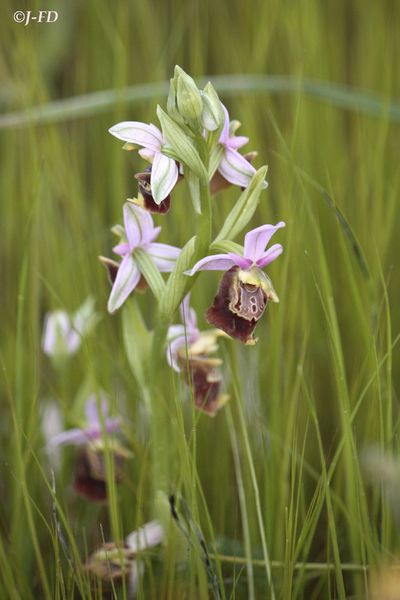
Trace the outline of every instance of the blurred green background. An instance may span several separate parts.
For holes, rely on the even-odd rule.
[[[399,337],[399,239],[400,4],[394,0],[376,2],[361,0],[201,1],[153,0],[2,2],[1,8],[0,47],[1,266],[1,380],[0,459],[2,597],[101,597],[101,591],[78,586],[76,573],[63,559],[51,515],[50,478],[41,425],[45,408],[53,398],[61,408],[67,426],[74,426],[82,411],[82,384],[106,390],[126,420],[125,436],[135,453],[113,507],[124,535],[153,515],[149,490],[151,437],[139,389],[124,355],[120,316],[105,313],[109,287],[98,254],[110,256],[114,240],[108,227],[122,220],[122,202],[137,193],[133,174],[144,166],[139,156],[125,153],[106,130],[122,119],[156,123],[155,105],[167,103],[163,87],[145,88],[145,84],[167,82],[177,63],[195,78],[227,76],[215,84],[231,115],[242,122],[241,133],[251,138],[247,150],[258,150],[257,166],[269,164],[268,181],[253,226],[285,220],[288,227],[279,234],[286,251],[269,272],[282,302],[270,307],[257,329],[257,348],[224,347],[227,386],[232,396],[231,407],[212,420],[203,417],[193,422],[185,391],[170,372],[163,381],[172,416],[165,424],[171,438],[171,461],[191,457],[179,487],[202,526],[211,552],[241,559],[236,563],[217,559],[218,580],[226,598],[271,598],[265,575],[260,529],[265,527],[276,598],[368,598],[368,576],[362,566],[394,561],[399,545],[386,485],[371,487],[364,477],[360,454],[373,443],[395,458],[398,450]],[[40,348],[43,317],[49,309],[75,310],[89,294],[94,297],[102,318],[94,333],[66,368],[54,370]],[[73,450],[67,450],[57,480],[57,496],[82,560],[102,541],[98,523],[102,523],[106,540],[110,535],[108,508],[90,508],[69,489]],[[177,571],[173,552],[147,571],[154,575],[138,596],[145,598],[209,598],[200,552],[192,551],[192,576]],[[164,226],[161,241],[182,246],[194,233],[194,216],[185,184],[177,187],[169,215],[155,219]],[[219,276],[204,273],[194,287],[193,302],[201,317],[212,300]],[[57,23],[15,23],[15,10],[58,10]],[[233,188],[213,200],[215,234],[239,194]],[[139,300],[147,322],[151,324],[154,306],[148,296]],[[69,102],[55,108],[51,102],[76,96],[75,109]],[[99,98],[83,95],[109,90],[99,107]],[[256,512],[259,497],[264,526]],[[236,78],[240,75],[258,75],[257,79]]]

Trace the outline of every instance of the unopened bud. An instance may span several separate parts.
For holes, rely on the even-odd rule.
[[[224,123],[225,118],[222,105],[217,93],[211,83],[209,81],[201,93],[203,104],[203,109],[201,117],[203,126],[209,131],[215,131],[222,128]]]
[[[188,123],[199,120],[203,111],[203,102],[199,91],[193,79],[180,68],[176,65],[175,70],[176,90],[176,102],[179,113]]]
[[[177,76],[175,73],[174,78],[170,79],[170,85],[168,97],[167,102],[167,112],[170,117],[176,122],[181,125],[185,124],[184,123],[184,118],[180,115],[177,104],[176,90],[177,86]]]

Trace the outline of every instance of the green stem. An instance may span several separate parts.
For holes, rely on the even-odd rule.
[[[197,239],[196,258],[199,260],[208,254],[209,248],[211,243],[212,227],[212,216],[211,199],[208,181],[205,185],[200,181],[201,213],[199,217]]]
[[[152,419],[152,455],[153,489],[155,499],[158,489],[168,494],[170,490],[170,480],[171,472],[170,465],[174,463],[172,454],[174,450],[169,440],[167,427],[168,419],[168,401],[159,383],[164,381],[166,339],[168,328],[172,321],[174,314],[165,315],[159,312],[153,336],[150,358],[150,368],[151,372],[150,383],[150,396]],[[212,221],[211,201],[208,182],[200,182],[200,195],[202,212],[198,221],[198,229],[196,245],[196,258],[200,259],[207,254],[211,243]]]

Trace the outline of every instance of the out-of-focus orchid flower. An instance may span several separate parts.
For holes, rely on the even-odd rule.
[[[249,138],[245,136],[236,136],[235,132],[241,124],[237,121],[230,122],[229,114],[225,106],[223,106],[225,117],[224,125],[219,140],[219,144],[223,147],[223,152],[218,167],[218,171],[222,178],[232,184],[246,188],[249,184],[256,170],[246,158],[238,152],[238,149],[248,143]],[[264,182],[264,186],[267,187],[267,182]]]
[[[48,313],[45,318],[42,341],[42,347],[45,354],[56,360],[75,354],[81,344],[82,338],[90,332],[98,320],[98,316],[94,309],[94,300],[89,297],[74,314],[70,314],[62,310],[58,310]]]
[[[220,390],[222,379],[220,371],[222,360],[218,358],[210,358],[210,354],[214,353],[218,350],[217,337],[223,334],[220,330],[212,330],[201,332],[197,326],[197,317],[195,312],[190,306],[190,296],[187,295],[181,305],[180,310],[182,320],[184,324],[173,325],[169,327],[167,338],[167,360],[170,366],[177,372],[181,372],[187,384],[192,387],[195,404],[196,408],[203,411],[210,416],[214,416],[225,404],[229,398],[226,394],[221,394]]]
[[[82,428],[75,428],[58,433],[48,441],[47,448],[51,455],[63,445],[76,445],[80,447],[76,463],[74,479],[74,488],[76,492],[93,501],[104,501],[108,498],[106,484],[107,478],[104,453],[105,445],[104,435],[109,435],[119,431],[121,426],[121,419],[108,417],[108,405],[105,397],[101,398],[101,419],[98,410],[97,400],[94,395],[87,400],[85,409],[86,415],[86,425]],[[111,453],[114,464],[115,479],[117,483],[122,479],[123,465],[125,458],[129,458],[130,454],[118,441],[110,437],[107,443],[107,448]]]
[[[280,222],[275,225],[264,225],[247,233],[245,237],[244,252],[243,256],[234,253],[210,255],[197,262],[188,274],[193,275],[200,270],[221,270],[226,271],[220,283],[219,289],[212,306],[207,311],[206,316],[209,323],[219,328],[232,337],[239,339],[243,342],[250,345],[256,342],[252,334],[257,323],[264,311],[268,301],[279,302],[278,297],[269,278],[260,270],[277,258],[283,251],[281,244],[275,244],[265,251],[266,246],[274,233],[280,228],[284,227],[286,223]]]
[[[180,252],[179,248],[165,244],[153,242],[160,233],[161,227],[154,227],[151,215],[145,210],[132,202],[126,202],[123,209],[124,217],[124,227],[121,232],[121,242],[113,248],[114,252],[123,258],[120,264],[101,257],[101,261],[105,262],[112,279],[113,284],[107,307],[110,313],[115,312],[123,303],[140,282],[142,276],[139,265],[135,259],[135,250],[140,249],[147,253],[161,272],[172,272]]]
[[[104,438],[99,438],[84,446],[80,447],[76,463],[73,486],[75,491],[88,500],[98,502],[107,502],[107,472],[105,454],[105,448],[106,446]],[[115,439],[110,439],[107,444],[107,451],[109,451],[113,462],[113,470],[115,483],[120,483],[123,478],[123,471],[125,460],[131,457],[131,453]]]
[[[162,150],[166,142],[160,130],[152,124],[148,124],[132,121],[120,122],[109,129],[110,133],[117,138],[129,144],[136,146],[141,146],[139,153],[142,158],[152,163],[150,183],[153,197],[156,204],[160,204],[170,193],[177,181],[179,172],[177,164],[175,160],[163,154]]]
[[[137,590],[139,577],[143,570],[143,565],[140,561],[140,555],[147,550],[161,544],[164,538],[164,532],[161,524],[157,521],[151,521],[132,533],[128,535],[124,544],[112,543],[106,543],[90,556],[86,564],[86,569],[105,582],[117,582],[121,580],[125,577],[129,577],[130,582],[129,589],[131,597],[135,597]]]
[[[104,432],[111,434],[120,430],[121,420],[119,417],[113,418],[108,417],[108,405],[107,401],[103,396],[101,399],[101,409],[102,419],[100,417],[98,410],[98,405],[96,396],[92,395],[88,399],[85,406],[86,420],[85,428],[74,428],[59,433],[50,439],[48,443],[48,450],[51,451],[55,448],[65,445],[84,445],[101,438]],[[104,431],[102,427],[102,420],[104,423]]]
[[[182,324],[173,325],[169,327],[167,337],[167,359],[168,363],[175,371],[180,372],[178,361],[179,354],[194,343],[200,338],[200,332],[197,326],[197,317],[195,311],[190,306],[190,293],[184,299],[180,307],[180,313],[182,321]]]

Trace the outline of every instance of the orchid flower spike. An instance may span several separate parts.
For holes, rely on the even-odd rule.
[[[158,205],[168,196],[178,180],[179,173],[177,164],[175,160],[162,153],[163,146],[166,142],[161,131],[155,125],[132,121],[121,122],[111,127],[109,131],[112,135],[121,140],[135,146],[141,146],[139,153],[142,158],[152,163],[150,184],[154,200]]]
[[[223,104],[223,109],[225,116],[224,125],[220,135],[219,142],[223,149],[223,153],[217,170],[224,179],[230,183],[236,185],[246,188],[249,184],[256,170],[246,158],[238,152],[238,149],[248,143],[249,138],[245,136],[236,136],[235,131],[241,125],[236,121],[230,122],[229,113]],[[267,187],[267,182],[264,182],[264,187]]]
[[[76,353],[82,343],[82,338],[90,332],[98,320],[98,316],[94,309],[94,300],[89,297],[85,301],[78,309],[75,313],[71,314],[62,310],[58,310],[47,313],[44,324],[42,342],[42,347],[45,354],[56,360],[71,356]]]
[[[141,249],[147,253],[161,272],[172,272],[181,249],[169,245],[154,242],[160,231],[161,227],[154,227],[151,215],[145,210],[132,202],[126,202],[123,207],[124,219],[124,228],[122,232],[122,241],[112,250],[123,258],[120,264],[112,262],[107,259],[102,259],[107,265],[114,269],[113,276],[114,281],[108,303],[108,310],[111,314],[116,311],[125,301],[138,284],[141,278],[140,268],[135,258],[135,249]]]
[[[192,276],[200,270],[221,270],[226,272],[220,283],[219,290],[213,304],[206,314],[208,322],[221,329],[232,337],[239,339],[243,342],[250,345],[256,343],[252,333],[258,321],[261,317],[268,301],[280,302],[269,278],[260,270],[277,258],[283,251],[281,244],[275,244],[265,251],[267,244],[276,231],[285,226],[285,222],[280,222],[275,225],[264,225],[246,233],[243,256],[234,253],[210,255],[197,262],[188,274]]]
[[[50,452],[60,446],[69,445],[85,445],[91,442],[101,439],[103,434],[102,421],[104,422],[104,432],[111,434],[120,430],[121,422],[121,418],[110,418],[108,415],[108,404],[105,397],[101,395],[100,401],[102,420],[98,411],[98,404],[96,396],[92,395],[88,399],[85,406],[86,420],[85,428],[75,428],[60,432],[53,437],[48,442],[47,447]]]

